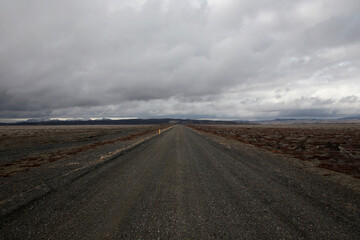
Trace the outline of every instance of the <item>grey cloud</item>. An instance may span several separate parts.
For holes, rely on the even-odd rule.
[[[331,47],[339,45],[350,44],[357,42],[360,38],[360,32],[358,30],[360,23],[360,16],[357,14],[353,15],[345,15],[337,16],[320,23],[307,31],[305,33],[307,37],[305,43],[307,48],[309,44],[315,49],[326,47]]]
[[[282,110],[278,116],[281,117],[296,117],[300,118],[304,117],[309,118],[322,118],[341,117],[337,110],[331,109],[312,108],[310,109],[286,109]]]
[[[196,0],[182,1],[168,0],[120,1],[108,0],[50,1],[32,0],[0,1],[0,117],[68,116],[73,117],[104,115],[123,116],[159,116],[163,115],[236,117],[240,118],[270,116],[268,112],[279,113],[284,109],[290,114],[298,114],[295,110],[304,107],[324,109],[324,113],[332,109],[341,109],[344,103],[349,114],[358,110],[358,104],[347,96],[359,97],[360,85],[354,81],[359,74],[360,37],[358,31],[360,7],[358,1],[347,0],[340,3],[334,0],[300,1],[216,1]],[[329,6],[326,10],[318,11],[311,9],[313,4]],[[335,89],[342,89],[338,97],[328,95]],[[335,65],[345,61],[352,63],[345,66]],[[303,12],[304,7],[310,6],[310,10]],[[287,91],[275,92],[279,89],[290,89]]]
[[[341,103],[356,103],[360,104],[360,98],[354,95],[350,96],[348,96],[341,99],[340,100]]]

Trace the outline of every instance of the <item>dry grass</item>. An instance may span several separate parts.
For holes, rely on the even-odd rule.
[[[0,150],[10,149],[8,148],[29,147],[41,144],[74,142],[81,141],[85,139],[94,138],[108,134],[113,134],[136,129],[145,129],[150,126],[140,126],[98,125],[71,125],[69,126],[0,126]]]
[[[275,153],[289,154],[301,160],[313,162],[319,167],[351,175],[360,179],[360,125],[356,124],[325,124],[295,125],[244,125],[234,126],[196,125],[190,126],[194,129],[234,139],[243,143],[250,144],[266,149]]]
[[[78,154],[84,152],[106,145],[114,144],[120,142],[124,142],[133,140],[154,132],[160,128],[164,128],[168,126],[120,126],[116,125],[110,126],[84,126],[81,125],[77,126],[12,126],[0,127],[0,150],[5,150],[10,148],[15,149],[20,152],[24,147],[29,148],[32,150],[20,158],[0,163],[0,177],[8,177],[18,172],[23,172],[35,167],[39,167],[45,164],[65,159]],[[50,145],[50,151],[44,152],[37,152],[43,144]],[[62,145],[67,143],[75,143],[65,147]]]

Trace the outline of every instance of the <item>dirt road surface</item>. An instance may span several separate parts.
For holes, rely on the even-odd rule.
[[[25,206],[1,219],[0,239],[360,239],[360,196],[358,192],[329,181],[323,176],[303,170],[284,161],[272,154],[266,155],[227,147],[209,139],[183,126],[177,126],[131,150],[117,159],[87,174],[73,182]]]

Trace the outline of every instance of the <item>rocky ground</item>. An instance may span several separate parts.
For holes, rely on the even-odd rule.
[[[257,147],[213,135],[201,134],[183,126],[176,126],[160,134],[155,136],[82,176],[50,193],[5,216],[0,219],[0,239],[240,239],[358,239],[360,233],[359,190],[359,180],[351,177],[357,187],[350,188],[314,171],[309,171],[304,161],[295,160],[284,155],[275,154]],[[96,150],[102,151],[104,145]]]
[[[3,215],[8,213],[35,199],[36,199],[84,174],[90,169],[102,164],[135,145],[157,134],[159,129],[163,129],[169,126],[157,126],[153,125],[151,126],[4,126],[0,127],[0,213]]]
[[[192,128],[200,131],[218,135],[224,137],[234,139],[243,143],[254,145],[265,149],[275,153],[287,154],[302,160],[310,162],[321,168],[343,173],[350,175],[356,178],[360,178],[360,124],[305,124],[303,125],[295,124],[293,125],[243,125],[229,126],[223,125],[219,126],[211,125],[191,125]]]

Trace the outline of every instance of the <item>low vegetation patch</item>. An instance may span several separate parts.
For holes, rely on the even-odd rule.
[[[26,155],[17,159],[13,159],[2,163],[0,161],[0,177],[8,177],[16,173],[22,172],[26,172],[35,167],[39,167],[45,164],[66,159],[81,153],[106,145],[114,144],[120,142],[125,142],[134,140],[146,135],[155,133],[160,129],[168,127],[166,124],[159,126],[122,127],[113,126],[97,127],[92,126],[82,127],[84,126],[60,127],[35,127],[5,128],[1,129],[4,136],[0,138],[0,147],[6,150],[6,146],[11,147],[16,147],[20,152],[21,146],[32,147],[33,151]],[[45,153],[37,151],[37,148],[45,143],[54,149]],[[77,144],[69,147],[57,149],[58,144],[64,144],[76,141]],[[123,136],[114,138],[117,132]],[[100,136],[109,136],[104,139]],[[91,139],[92,143],[89,142]]]
[[[254,145],[276,153],[287,154],[291,155],[299,159],[315,163],[319,167],[354,176],[356,178],[360,178],[360,125],[331,124],[327,125],[326,124],[320,125],[301,125],[275,126],[271,125],[251,126],[234,126],[194,125],[190,125],[193,129],[234,139],[241,142]]]

